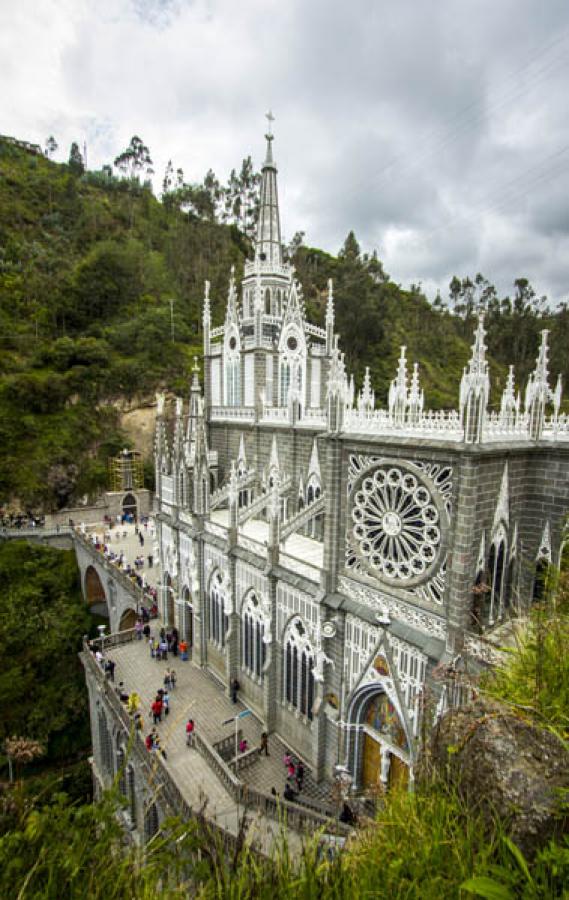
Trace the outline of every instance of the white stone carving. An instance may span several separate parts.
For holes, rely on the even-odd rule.
[[[385,464],[369,471],[354,486],[350,545],[355,552],[348,551],[346,563],[349,568],[361,568],[375,572],[387,581],[406,581],[428,573],[436,562],[441,541],[438,511],[428,487],[413,474],[398,467]]]
[[[340,592],[367,607],[381,612],[386,608],[391,616],[437,638],[446,639],[446,624],[444,619],[426,611],[409,606],[388,596],[384,593],[355,581],[345,576],[339,576],[338,583]]]

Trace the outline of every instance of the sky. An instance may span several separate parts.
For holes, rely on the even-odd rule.
[[[419,283],[432,299],[438,289],[446,299],[450,277],[483,274],[504,295],[513,293],[513,279],[525,277],[554,304],[569,298],[569,3],[561,0],[278,0],[0,0],[0,133],[43,144],[51,133],[60,144],[54,159],[66,162],[71,142],[86,143],[89,169],[111,162],[137,133],[150,148],[159,188],[168,159],[183,170],[186,181],[200,181],[210,167],[223,182],[249,153],[259,168],[264,154],[265,112],[273,110],[282,225],[285,241],[301,230],[308,244],[336,254],[351,228],[365,251],[376,249],[392,279],[405,287]]]

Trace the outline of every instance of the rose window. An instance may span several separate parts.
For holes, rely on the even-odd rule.
[[[365,474],[354,486],[353,498],[348,543],[351,548],[347,555],[347,563],[349,567],[360,565],[389,580],[406,580],[419,578],[427,573],[436,561],[441,541],[439,513],[428,488],[411,472],[392,467],[383,466]]]

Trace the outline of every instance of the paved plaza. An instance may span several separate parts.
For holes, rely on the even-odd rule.
[[[197,751],[186,746],[185,725],[189,717],[194,719],[197,729],[211,744],[234,733],[234,724],[222,724],[246,708],[241,701],[233,704],[218,681],[209,673],[189,661],[184,662],[170,654],[168,661],[158,661],[152,658],[146,640],[136,641],[113,648],[109,655],[116,663],[115,682],[123,681],[126,692],[136,691],[140,695],[145,735],[152,729],[151,704],[159,688],[163,687],[164,674],[167,668],[174,668],[177,676],[177,688],[170,692],[170,712],[157,727],[164,748],[167,754],[167,766],[175,776],[177,785],[193,807],[199,805],[204,795],[207,796],[209,809],[219,816],[235,806],[234,801]],[[271,735],[269,739],[269,756],[258,756],[250,766],[239,773],[239,779],[268,795],[274,787],[281,795],[285,785],[286,773],[283,758],[287,748],[278,737]],[[305,764],[305,780],[301,797],[309,802],[316,801],[333,814],[329,783],[315,785],[308,768]],[[263,725],[253,713],[239,721],[239,726],[251,749],[259,746]],[[158,620],[151,623],[153,634],[159,633],[160,624]]]

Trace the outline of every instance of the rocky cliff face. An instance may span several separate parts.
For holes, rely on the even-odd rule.
[[[569,830],[569,819],[566,806],[563,813],[563,795],[569,791],[569,752],[563,742],[552,733],[536,726],[507,707],[493,701],[479,700],[472,706],[448,712],[441,720],[434,732],[431,746],[432,760],[436,769],[456,786],[471,808],[480,809],[488,822],[496,814],[504,823],[512,839],[529,859],[553,837]]]

